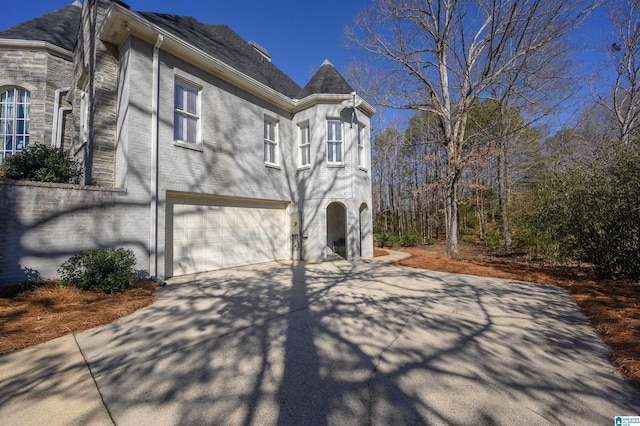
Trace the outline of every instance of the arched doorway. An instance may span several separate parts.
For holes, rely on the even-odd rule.
[[[334,202],[329,204],[326,210],[327,232],[327,246],[331,248],[335,254],[336,253],[347,260],[346,217],[346,208],[342,203]]]

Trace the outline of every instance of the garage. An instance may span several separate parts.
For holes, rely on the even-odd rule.
[[[175,197],[168,200],[167,207],[167,256],[168,276],[174,276],[279,260],[288,259],[287,218],[285,202],[232,199]]]

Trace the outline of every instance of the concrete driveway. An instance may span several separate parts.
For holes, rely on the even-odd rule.
[[[640,395],[614,371],[606,357],[607,349],[563,289],[547,286],[395,267],[380,263],[335,261],[321,264],[273,263],[174,279],[160,291],[156,303],[112,324],[22,351],[0,357],[0,418],[4,424],[50,424],[186,425],[191,424],[282,425],[563,424],[612,424],[616,415],[640,415]]]

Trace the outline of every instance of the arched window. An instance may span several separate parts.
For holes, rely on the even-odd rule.
[[[24,89],[16,87],[2,90],[0,90],[0,162],[6,157],[20,152],[27,148],[29,143],[30,111],[30,92]]]

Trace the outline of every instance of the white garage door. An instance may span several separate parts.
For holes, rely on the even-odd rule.
[[[173,207],[172,217],[173,239],[173,276],[285,259],[287,252],[287,228],[285,204],[280,203],[219,201],[201,200],[177,200],[172,203]]]

